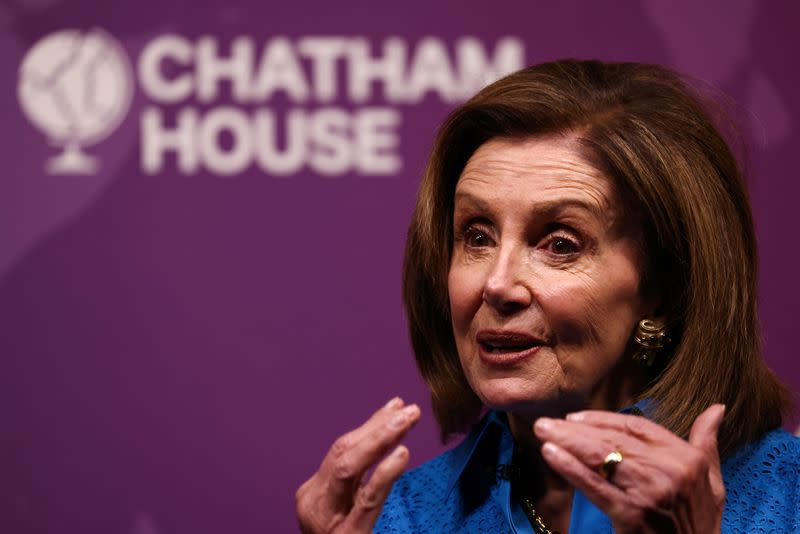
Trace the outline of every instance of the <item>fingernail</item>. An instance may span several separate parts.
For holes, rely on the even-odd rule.
[[[553,423],[551,419],[545,417],[541,417],[536,421],[534,426],[536,431],[545,432],[549,432],[553,427]]]
[[[566,416],[566,419],[570,421],[577,422],[584,420],[584,414],[580,412],[575,412],[577,413],[571,413]]]
[[[398,429],[402,427],[410,420],[417,416],[420,410],[417,405],[413,404],[405,407],[398,413],[391,418],[388,424],[389,427],[393,429]]]
[[[542,447],[542,451],[543,455],[553,457],[558,454],[558,447],[554,444],[550,442],[546,442]]]
[[[391,429],[397,429],[402,427],[405,423],[406,417],[404,412],[400,412],[391,418],[388,425]]]
[[[415,420],[420,414],[420,410],[417,404],[412,404],[402,409],[405,413],[408,420]]]
[[[406,447],[402,446],[398,446],[391,454],[390,457],[392,461],[397,461],[402,460],[408,451]]]
[[[383,407],[386,409],[391,409],[399,407],[402,403],[402,400],[398,397],[394,397]]]

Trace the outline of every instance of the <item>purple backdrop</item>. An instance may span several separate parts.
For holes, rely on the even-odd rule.
[[[796,392],[800,387],[792,309],[800,294],[793,281],[800,214],[794,161],[800,149],[798,122],[800,75],[795,67],[800,3],[718,0],[700,3],[650,0],[626,3],[513,1],[445,3],[296,0],[291,2],[144,0],[126,5],[97,0],[10,0],[0,4],[0,149],[7,167],[0,181],[0,531],[11,533],[151,534],[293,532],[293,490],[313,471],[332,440],[394,395],[422,404],[423,420],[407,439],[414,465],[440,451],[425,388],[417,376],[406,335],[400,300],[400,272],[404,235],[420,173],[437,125],[470,86],[462,80],[487,80],[506,67],[568,56],[664,63],[708,81],[732,96],[750,151],[751,188],[761,252],[760,300],[767,361]],[[293,163],[246,164],[264,145],[301,150]],[[47,167],[71,140],[100,165],[98,169],[76,155],[59,168]],[[363,83],[363,69],[383,70],[397,82]],[[253,53],[235,65],[201,58]],[[395,54],[398,63],[352,59],[365,50],[373,59]],[[230,68],[237,81],[213,82],[213,73]],[[168,143],[185,143],[177,156]]]

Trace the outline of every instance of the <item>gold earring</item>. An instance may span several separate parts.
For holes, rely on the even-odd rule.
[[[636,331],[634,335],[634,340],[637,347],[633,357],[635,361],[646,367],[651,367],[660,351],[672,341],[668,338],[666,327],[658,324],[654,321],[649,319],[643,319],[638,323]]]

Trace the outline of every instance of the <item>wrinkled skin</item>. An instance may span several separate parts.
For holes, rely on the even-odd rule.
[[[296,510],[302,533],[348,533],[371,532],[393,483],[399,478],[409,461],[409,451],[398,443],[420,417],[420,411],[417,405],[405,405],[401,399],[395,397],[360,427],[338,438],[331,447],[316,473],[299,488],[296,494]],[[365,473],[371,466],[376,466],[372,476],[362,484]],[[382,460],[383,456],[392,448],[392,452]]]
[[[540,418],[533,427],[537,436],[543,443],[541,454],[550,467],[583,493],[610,517],[617,533],[649,532],[720,533],[725,494],[720,468],[716,435],[724,414],[724,406],[717,404],[707,409],[695,420],[687,442],[660,426],[641,417],[600,411],[588,411],[569,414],[565,420]],[[623,461],[617,466],[609,480],[605,480],[597,473],[608,452],[623,451]]]

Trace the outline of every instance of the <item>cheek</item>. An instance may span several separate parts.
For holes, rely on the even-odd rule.
[[[472,319],[482,302],[483,288],[480,275],[472,270],[461,266],[452,266],[448,275],[448,292],[453,326],[457,334],[467,330]]]
[[[580,346],[585,347],[594,346],[601,350],[613,352],[605,355],[611,357],[621,355],[627,342],[628,335],[640,313],[641,303],[639,292],[637,271],[622,266],[619,270],[602,270],[607,275],[594,277],[589,275],[572,276],[567,280],[550,285],[548,290],[541,295],[540,303],[559,342],[564,345]]]

